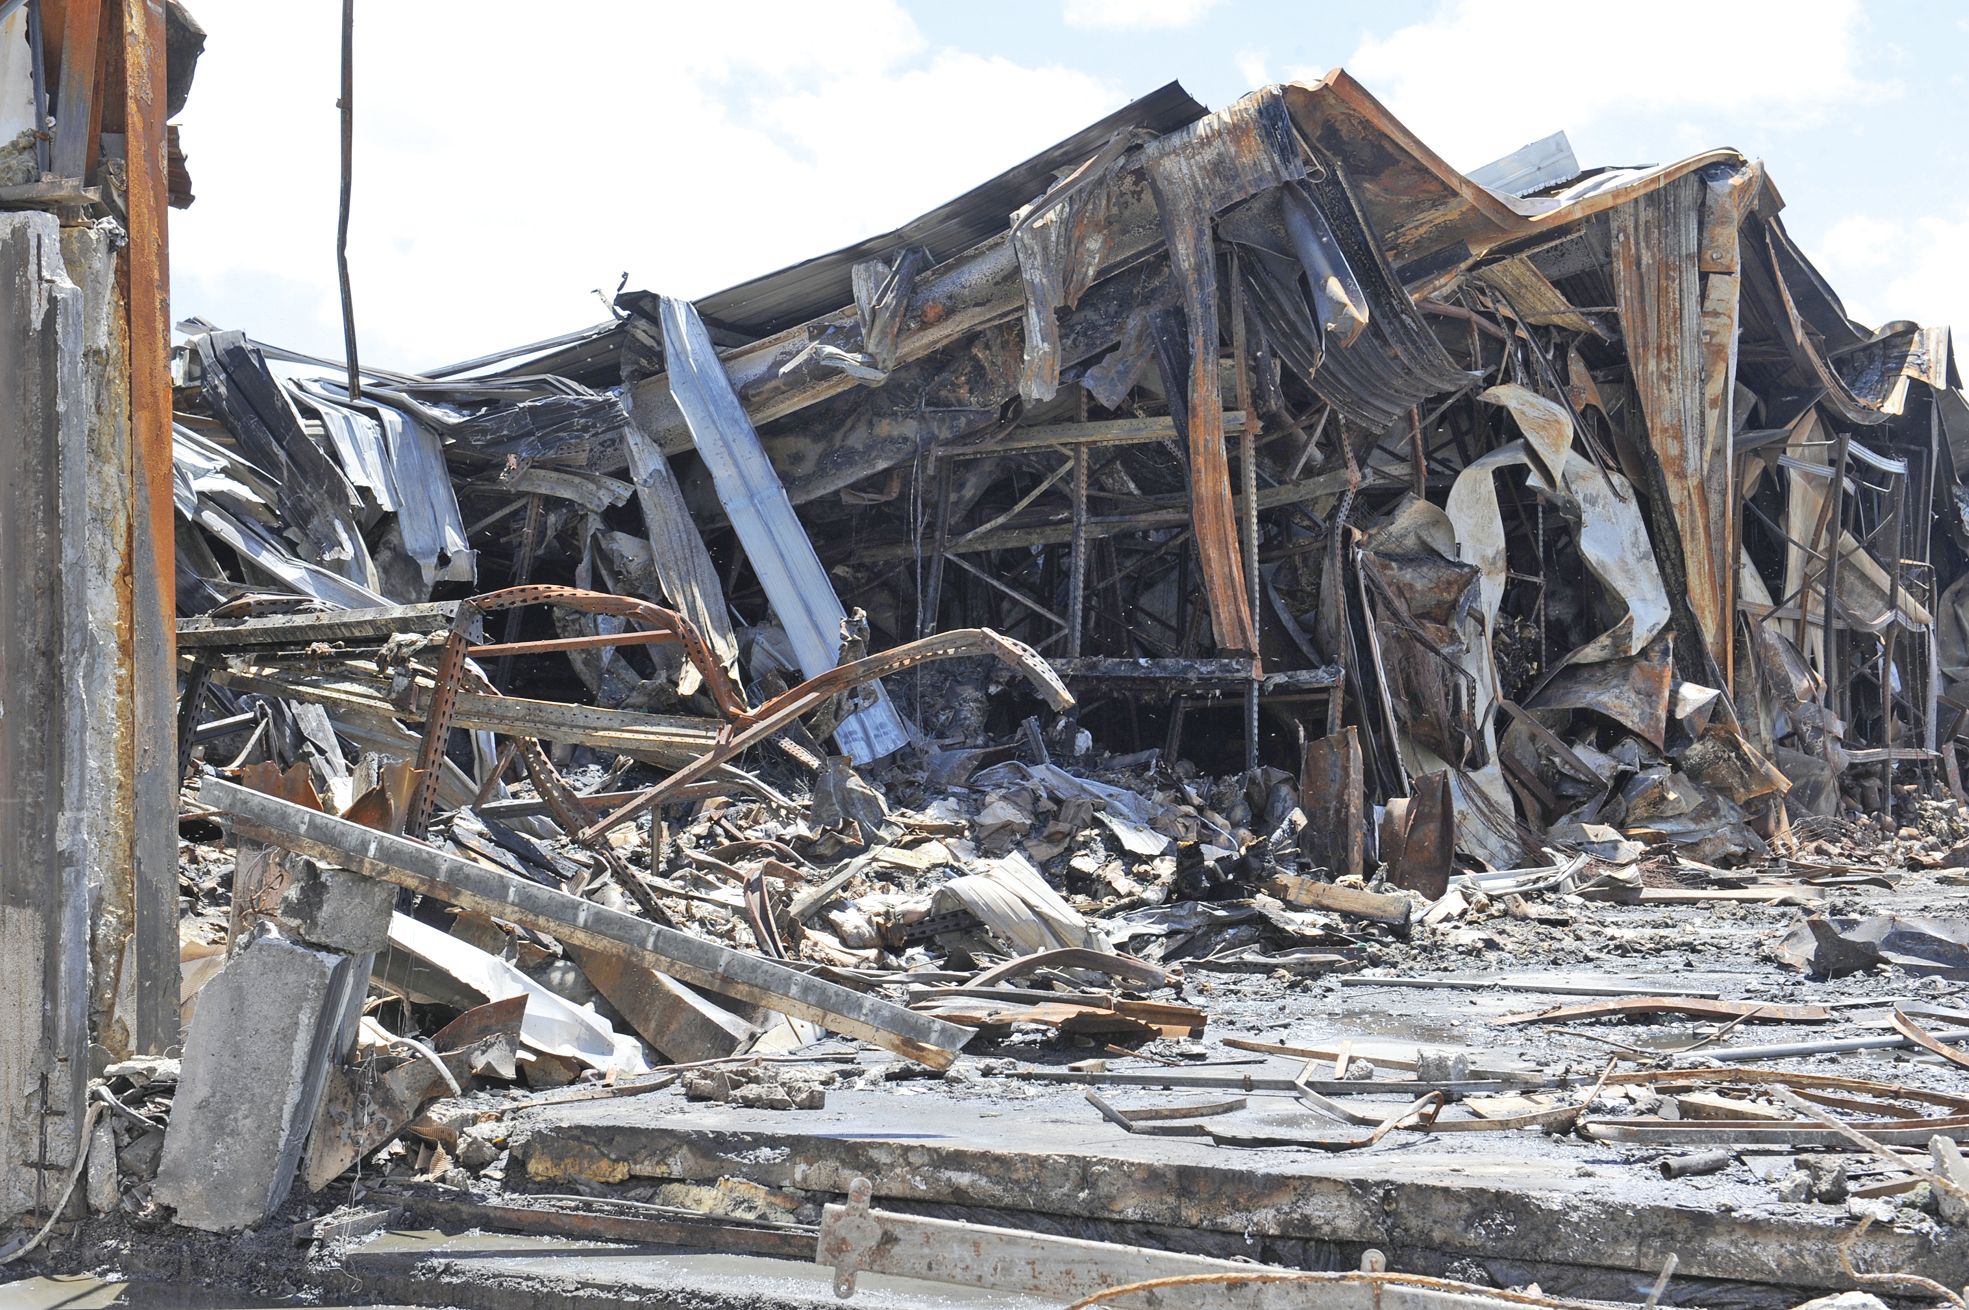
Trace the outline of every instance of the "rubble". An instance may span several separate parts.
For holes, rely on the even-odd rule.
[[[1969,1283],[1963,1195],[1962,867],[1969,831],[1959,749],[1969,704],[1969,541],[1958,481],[1969,424],[1947,328],[1856,324],[1787,233],[1764,166],[1727,149],[1652,168],[1582,169],[1561,134],[1469,176],[1450,170],[1343,71],[1206,111],[1172,83],[901,230],[697,301],[629,291],[595,329],[423,372],[311,360],[232,327],[187,321],[166,373],[174,623],[142,750],[52,692],[9,702],[0,761],[122,843],[131,872],[11,872],[57,842],[53,822],[7,828],[8,977],[60,978],[65,1007],[7,1012],[0,1081],[34,1120],[0,1200],[39,1231],[0,1259],[24,1258],[81,1211],[166,1234],[277,1229],[393,1295],[417,1296],[430,1251],[380,1232],[399,1219],[824,1265],[842,1296],[865,1274],[1128,1304],[1282,1305],[1309,1280],[1334,1300],[1539,1304],[1723,1297],[1751,1307]],[[63,215],[0,214],[15,324],[0,347],[54,482],[80,480],[87,397],[108,382],[79,363],[112,282],[102,201],[63,190]],[[108,527],[56,496],[29,527],[70,536],[58,606],[30,586],[1,593],[23,667],[67,668],[110,584],[82,566]],[[35,729],[82,761],[113,735],[127,767],[108,782],[25,767]],[[167,923],[154,857],[175,780],[181,918]],[[1114,1288],[1161,1274],[1196,1298]]]

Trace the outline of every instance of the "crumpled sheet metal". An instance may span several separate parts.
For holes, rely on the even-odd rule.
[[[273,525],[271,507],[247,480],[253,476],[226,450],[198,433],[173,425],[173,494],[178,514],[220,540],[247,562],[290,590],[334,606],[346,608],[382,607],[392,603],[380,592],[299,556]]]
[[[1493,632],[1506,574],[1505,532],[1491,475],[1499,469],[1520,465],[1528,467],[1527,485],[1557,501],[1577,525],[1578,549],[1588,568],[1626,612],[1614,626],[1559,660],[1557,666],[1638,655],[1669,622],[1670,609],[1634,491],[1621,474],[1600,468],[1570,449],[1571,420],[1562,407],[1513,383],[1488,389],[1478,398],[1511,409],[1527,439],[1499,448],[1472,463],[1457,477],[1444,508],[1455,527],[1461,558],[1478,566],[1483,572],[1483,611],[1487,630]],[[1554,466],[1562,470],[1557,486],[1546,479]]]
[[[1969,682],[1969,573],[1949,585],[1938,601],[1939,620],[1936,626],[1937,671],[1947,679],[1951,686]]]
[[[1466,767],[1482,766],[1491,759],[1490,744],[1479,725],[1478,713],[1487,702],[1479,693],[1491,685],[1487,624],[1479,609],[1481,571],[1457,557],[1453,525],[1439,508],[1410,497],[1362,543],[1359,559],[1376,623],[1382,666],[1394,712],[1404,734],[1436,754]]]
[[[918,274],[933,262],[925,249],[912,245],[890,255],[858,262],[851,268],[851,283],[863,338],[863,353],[875,369],[885,374],[895,363],[897,335]]]
[[[1003,857],[974,859],[965,863],[971,872],[938,885],[932,901],[933,912],[961,906],[976,915],[994,936],[1013,946],[1020,955],[1062,948],[1086,948],[1105,952],[1113,950],[1099,930],[1063,900],[1024,854],[1016,851]]]
[[[1673,672],[1672,637],[1663,632],[1639,654],[1598,661],[1577,661],[1558,670],[1531,702],[1530,709],[1590,709],[1626,727],[1659,750],[1664,746]]]
[[[1337,162],[1321,161],[1320,169],[1281,189],[1275,202],[1266,197],[1225,222],[1228,233],[1253,255],[1244,268],[1245,290],[1271,348],[1344,418],[1368,431],[1380,434],[1426,398],[1460,390],[1472,380],[1447,354],[1395,274],[1375,234],[1363,218],[1354,193]],[[1302,273],[1312,290],[1310,302],[1296,281]]]
[[[1461,638],[1444,652],[1456,661],[1463,693],[1468,695],[1460,735],[1469,745],[1452,761],[1410,730],[1416,723],[1397,707],[1397,744],[1403,769],[1412,778],[1447,771],[1457,833],[1456,848],[1498,867],[1510,867],[1524,854],[1514,837],[1505,831],[1516,807],[1497,759],[1495,712],[1498,690],[1489,637],[1495,616],[1495,604],[1482,589],[1486,579],[1480,572],[1475,585],[1457,596],[1453,612]],[[1367,549],[1432,551],[1448,563],[1461,549],[1460,534],[1444,509],[1412,498],[1370,540],[1361,555],[1360,567],[1368,569]],[[1442,733],[1429,733],[1436,746],[1445,743]]]
[[[1055,183],[1046,194],[1014,214],[1010,238],[1025,289],[1024,340],[1019,392],[1028,403],[1048,401],[1057,394],[1061,364],[1059,311],[1076,307],[1104,264],[1110,237],[1110,180],[1130,149],[1154,138],[1130,131],[1117,134],[1090,158]]]
[[[1174,839],[1152,827],[1154,815],[1150,802],[1138,793],[1074,775],[1054,764],[1029,765],[1017,760],[996,764],[975,774],[970,782],[976,786],[994,786],[1024,781],[1043,789],[1055,802],[1084,797],[1099,804],[1093,816],[1112,832],[1123,848],[1134,855],[1151,858],[1167,853]]]
[[[1916,600],[1906,586],[1896,589],[1888,571],[1850,530],[1842,530],[1839,539],[1840,566],[1837,583],[1838,597],[1845,621],[1865,632],[1878,634],[1897,621],[1909,629],[1924,630],[1934,622],[1930,611]]]
[[[403,603],[426,600],[437,581],[472,582],[476,580],[476,555],[467,541],[464,523],[438,434],[392,407],[370,402],[357,409],[328,394],[319,383],[290,383],[299,401],[316,411],[337,450],[345,472],[363,471],[359,484],[375,498],[379,508],[394,512],[402,550],[421,570],[422,594],[390,597]]]
[[[606,1074],[632,1075],[647,1072],[650,1066],[638,1040],[615,1032],[611,1024],[587,1007],[576,1006],[530,978],[505,961],[447,933],[397,912],[389,928],[389,945],[425,961],[492,1001],[523,995],[528,999],[520,1039],[534,1049],[579,1061]]]
[[[1530,488],[1557,501],[1577,527],[1578,549],[1588,568],[1625,611],[1613,627],[1567,655],[1555,667],[1639,656],[1665,627],[1671,613],[1634,492],[1620,474],[1597,466],[1572,449],[1572,420],[1563,408],[1515,383],[1489,388],[1479,399],[1509,408],[1527,436],[1472,462],[1458,477],[1441,512],[1453,529],[1457,556],[1480,570],[1478,611],[1486,640],[1468,664],[1480,695],[1475,710],[1485,740],[1487,763],[1478,769],[1458,768],[1411,738],[1404,739],[1404,762],[1412,776],[1452,767],[1451,787],[1457,817],[1458,849],[1505,868],[1522,854],[1495,818],[1515,815],[1515,802],[1496,762],[1495,715],[1498,690],[1490,647],[1507,571],[1505,532],[1493,478],[1497,470],[1523,466]]]
[[[816,677],[837,666],[844,609],[751,425],[696,309],[687,301],[664,296],[662,306],[668,376],[676,400],[747,554],[808,678]],[[879,759],[907,745],[909,733],[879,684],[874,685],[875,703],[843,719],[835,728],[836,741],[859,764]]]
[[[1732,626],[1727,514],[1717,498],[1732,492],[1712,476],[1713,456],[1711,438],[1726,448],[1729,434],[1720,423],[1713,434],[1707,401],[1706,371],[1713,362],[1727,373],[1731,356],[1712,361],[1704,355],[1703,222],[1705,178],[1693,174],[1619,208],[1612,215],[1612,278],[1626,351],[1650,449],[1661,470],[1661,484],[1679,539],[1687,608],[1700,632],[1683,634],[1685,642],[1696,641],[1719,662],[1726,658]]]

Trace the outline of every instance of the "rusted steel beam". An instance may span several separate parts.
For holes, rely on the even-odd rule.
[[[478,612],[468,604],[460,606],[436,669],[434,683],[417,760],[418,782],[402,827],[406,835],[422,839],[426,832],[434,805],[461,681],[465,675],[469,634],[479,623]]]
[[[834,668],[787,691],[744,717],[741,728],[704,755],[579,833],[579,840],[590,841],[664,802],[723,762],[764,741],[842,692],[922,663],[990,653],[1025,675],[1056,710],[1070,709],[1076,701],[1048,664],[1029,647],[986,629],[966,629],[928,637]]]
[[[1754,167],[1735,170],[1722,177],[1704,177],[1697,262],[1701,277],[1700,346],[1702,359],[1703,475],[1708,489],[1709,530],[1721,602],[1721,624],[1714,652],[1727,691],[1735,695],[1735,611],[1741,531],[1741,500],[1735,484],[1735,402],[1741,287],[1740,226],[1758,190],[1759,172]]]
[[[1244,688],[1245,772],[1255,772],[1259,763],[1260,703],[1256,675],[1262,671],[1260,640],[1262,578],[1259,569],[1259,542],[1256,453],[1259,424],[1255,419],[1248,352],[1248,321],[1239,256],[1234,250],[1230,257],[1233,373],[1236,405],[1241,413],[1253,416],[1254,420],[1243,425],[1239,437],[1241,495],[1237,501],[1242,552],[1241,564],[1247,589],[1245,600],[1250,618],[1254,679]]]
[[[163,0],[121,0],[119,25],[123,57],[122,115],[126,146],[126,259],[129,428],[134,476],[131,528],[132,620],[129,638],[134,674],[137,797],[135,943],[133,1046],[141,1053],[160,1053],[179,1039],[179,1022],[173,987],[177,974],[177,858],[169,795],[152,795],[157,780],[170,780],[176,757],[173,717],[176,593],[172,442],[173,400],[168,365],[171,322],[169,311],[166,24]]]
[[[572,637],[522,641],[509,641],[471,647],[468,653],[474,658],[507,657],[563,651],[632,645],[678,644],[682,638],[674,632],[629,630],[618,633],[599,633]]]
[[[132,430],[148,510],[149,574],[140,581],[155,596],[155,616],[166,620],[175,613],[174,508],[172,489],[172,397],[167,358],[169,339],[167,212],[168,200],[165,153],[166,78],[164,4],[159,0],[121,0],[121,29],[124,46],[124,121],[128,177],[127,212]],[[174,639],[167,622],[157,636],[164,644],[164,668],[175,666]]]
[[[1225,650],[1256,651],[1251,609],[1246,598],[1223,427],[1219,359],[1220,328],[1216,246],[1205,184],[1178,155],[1149,162],[1148,177],[1158,205],[1173,277],[1180,291],[1187,334],[1187,373],[1164,366],[1172,410],[1183,409],[1181,426],[1188,451],[1190,513],[1216,645]]]
[[[63,179],[85,180],[90,161],[89,141],[97,89],[98,48],[103,14],[103,0],[68,0],[63,11],[59,82],[55,113],[57,124],[51,159],[51,171]]]
[[[722,719],[653,714],[479,692],[467,686],[457,694],[453,711],[454,728],[581,744],[670,765],[686,761],[712,744],[723,725]],[[390,699],[385,679],[360,677],[352,669],[347,677],[324,677],[314,670],[291,671],[276,666],[220,670],[215,676],[221,683],[238,690],[318,704],[345,720],[395,720],[414,723],[426,720],[432,691],[427,679],[418,677],[406,698]]]
[[[1068,611],[1069,622],[1066,640],[1066,653],[1071,659],[1081,656],[1084,624],[1087,541],[1086,533],[1089,459],[1087,448],[1083,445],[1074,447],[1072,454],[1072,535],[1070,545]]]
[[[563,586],[537,584],[509,588],[473,597],[470,603],[480,611],[489,612],[533,604],[545,604],[584,613],[608,615],[636,620],[657,631],[671,634],[684,645],[687,658],[703,677],[706,691],[725,716],[740,719],[748,712],[744,696],[724,666],[688,618],[645,600]]]

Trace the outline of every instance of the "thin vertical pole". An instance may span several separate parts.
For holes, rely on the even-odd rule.
[[[1072,451],[1072,524],[1068,610],[1067,656],[1075,659],[1082,654],[1087,543],[1088,450],[1085,444],[1076,444]]]
[[[354,90],[353,81],[353,34],[354,0],[343,0],[342,17],[340,119],[341,162],[336,255],[344,329],[348,395],[352,401],[361,399],[360,372],[347,248],[352,191]]]

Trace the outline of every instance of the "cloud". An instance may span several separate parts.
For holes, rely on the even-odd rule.
[[[1063,20],[1067,26],[1080,29],[1109,31],[1174,29],[1192,26],[1223,0],[1065,0]]]
[[[1838,291],[1852,317],[1871,327],[1899,319],[1952,327],[1959,343],[1969,343],[1969,266],[1960,255],[1969,245],[1969,203],[1952,212],[1903,217],[1885,217],[1865,212],[1850,214],[1835,224],[1807,251]]]
[[[1570,6],[1557,18],[1551,6],[1530,0],[1445,0],[1429,20],[1363,40],[1345,67],[1454,165],[1470,168],[1562,127],[1579,142],[1586,128],[1618,129],[1618,118],[1639,113],[1671,113],[1682,116],[1759,112],[1795,128],[1824,120],[1830,108],[1881,93],[1858,70],[1864,16],[1858,0],[1658,0],[1644,7],[1607,4]]]
[[[535,5],[430,1],[357,12],[355,186],[350,256],[364,359],[414,369],[548,336],[606,318],[601,298],[626,270],[630,285],[699,296],[899,224],[1078,129],[1121,103],[1119,91],[1084,73],[934,48],[894,0],[869,0],[848,24],[835,11],[791,0],[683,7],[591,2],[572,20],[543,21]],[[173,306],[296,348],[340,355],[334,240],[338,159],[336,6],[269,6],[261,0],[201,0],[198,16],[210,35],[182,128],[199,201],[172,219]]]

